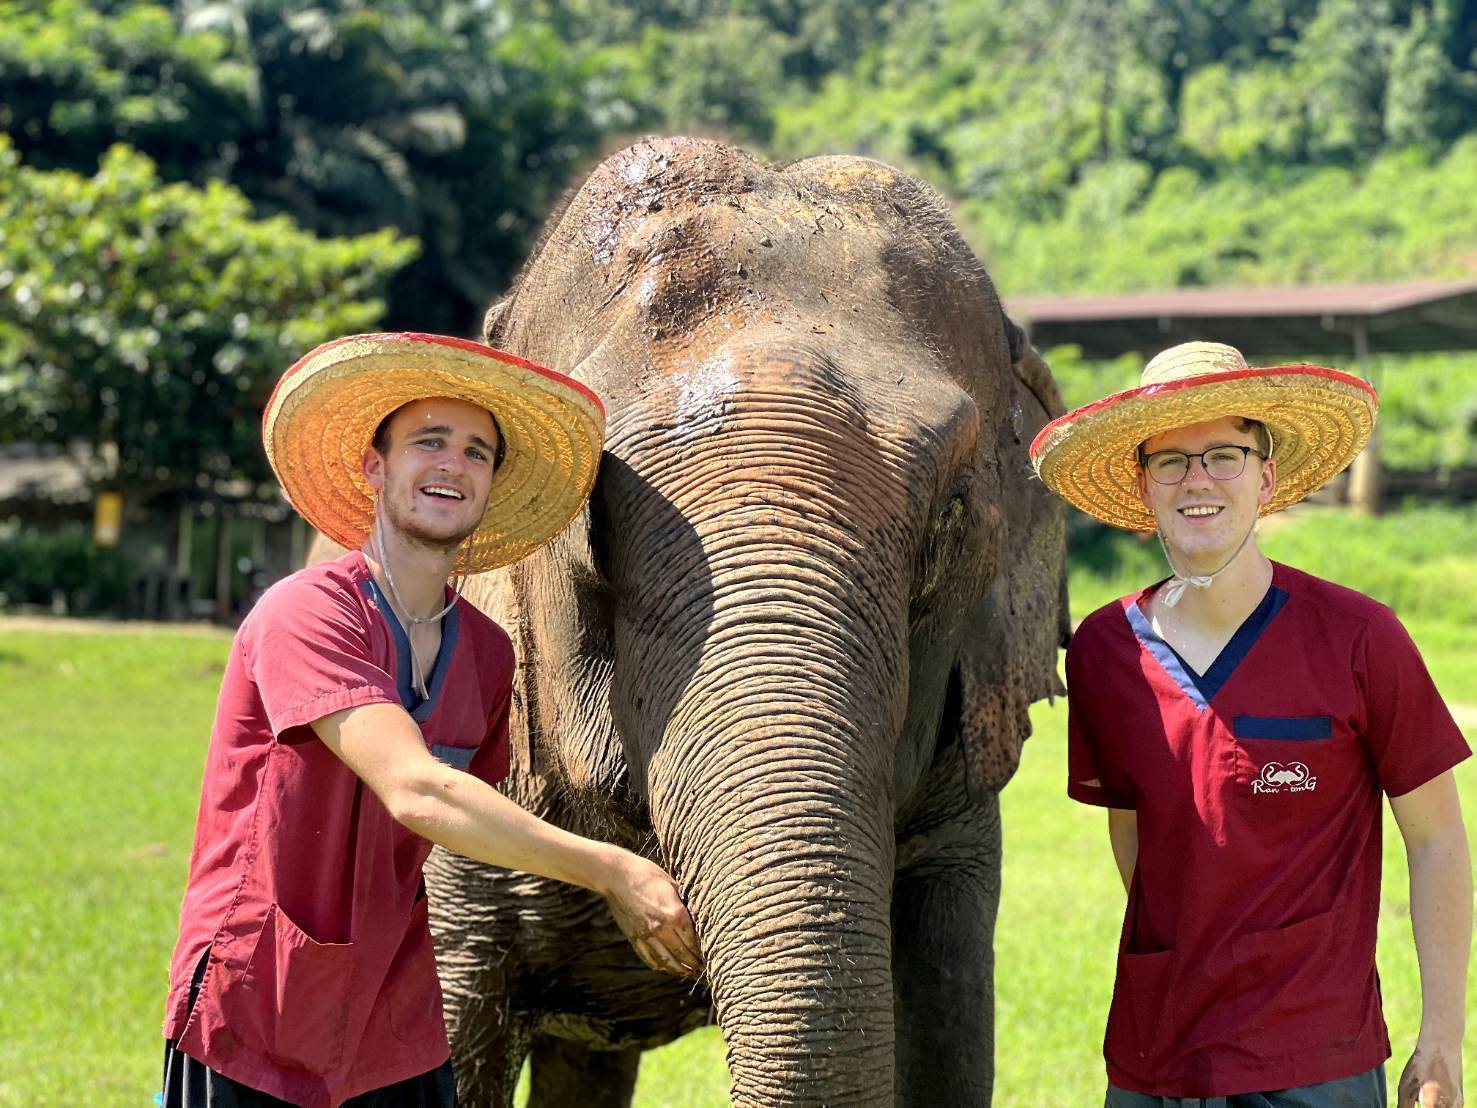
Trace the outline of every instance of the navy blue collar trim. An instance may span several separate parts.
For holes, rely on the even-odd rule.
[[[414,689],[411,672],[411,654],[408,636],[387,598],[373,578],[366,578],[363,588],[383,614],[395,640],[397,659],[396,686],[402,705],[417,723],[424,722],[431,714],[448,671],[458,638],[460,605],[454,606],[442,620],[442,637],[436,660],[428,681],[428,697],[422,701]]]
[[[1176,681],[1200,710],[1204,710],[1230,678],[1288,599],[1288,593],[1272,584],[1260,603],[1237,630],[1204,675],[1199,674],[1166,642],[1154,632],[1146,615],[1136,602],[1125,611],[1136,636],[1171,678]]]

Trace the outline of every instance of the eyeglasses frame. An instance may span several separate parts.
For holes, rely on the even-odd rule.
[[[1151,480],[1162,486],[1170,487],[1180,484],[1189,476],[1191,460],[1198,460],[1202,470],[1210,479],[1218,481],[1231,481],[1237,479],[1244,474],[1248,456],[1254,454],[1264,462],[1269,459],[1269,455],[1265,454],[1255,447],[1242,444],[1229,443],[1216,445],[1197,453],[1173,449],[1157,451],[1147,455],[1139,451],[1138,461],[1140,466]],[[1235,475],[1224,477],[1218,477],[1211,473],[1206,464],[1205,455],[1212,452],[1230,449],[1240,450],[1242,454],[1242,466]],[[1186,459],[1185,472],[1175,481],[1164,481],[1155,476],[1148,464],[1151,459],[1164,454],[1178,454]]]

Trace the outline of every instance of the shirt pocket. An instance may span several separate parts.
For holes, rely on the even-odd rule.
[[[480,743],[468,746],[442,743],[432,743],[429,748],[434,757],[446,765],[456,769],[466,771],[480,748]]]
[[[1105,1054],[1110,1061],[1127,1072],[1147,1078],[1162,1069],[1171,1045],[1166,1039],[1174,1037],[1175,1021],[1172,1017],[1174,974],[1176,959],[1173,950],[1148,953],[1121,952],[1119,959],[1105,1037]]]
[[[1290,741],[1313,741],[1331,738],[1333,733],[1331,716],[1323,715],[1295,716],[1264,716],[1238,715],[1233,718],[1233,734],[1238,739],[1248,739]]]
[[[338,1068],[344,1055],[348,1027],[352,1017],[355,944],[326,944],[317,942],[300,929],[275,902],[269,908],[227,1018],[246,1032],[241,1039],[280,1064],[317,1074],[327,1074]]]
[[[1333,1046],[1332,1030],[1359,1026],[1347,1017],[1350,965],[1329,952],[1338,950],[1339,913],[1336,908],[1279,928],[1233,937],[1231,944],[1235,967],[1235,1005],[1238,1041],[1243,1049],[1264,1060],[1293,1054],[1326,1050]]]
[[[1240,715],[1233,718],[1232,732],[1235,740],[1237,793],[1243,798],[1251,797],[1267,802],[1282,803],[1271,798],[1289,798],[1313,793],[1319,788],[1319,777],[1330,769],[1329,756],[1335,740],[1333,722],[1328,715],[1288,716],[1258,716]]]

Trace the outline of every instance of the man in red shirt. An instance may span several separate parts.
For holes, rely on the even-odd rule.
[[[604,418],[598,399],[574,381],[483,345],[428,335],[366,335],[320,346],[283,375],[263,417],[263,444],[286,493],[304,517],[351,552],[293,575],[269,589],[243,623],[229,657],[211,739],[164,1028],[166,1106],[450,1106],[456,1099],[420,870],[434,842],[481,861],[561,879],[600,892],[641,957],[655,969],[690,975],[701,965],[696,938],[675,884],[658,865],[616,847],[571,835],[528,814],[491,787],[508,773],[508,718],[514,662],[509,636],[447,586],[450,575],[495,569],[539,547],[567,524],[588,497],[601,452]]]
[[[1193,342],[1164,352],[1146,367],[1141,387],[1079,409],[1046,426],[1031,447],[1037,471],[1064,498],[1105,523],[1158,534],[1173,576],[1100,609],[1082,622],[1068,651],[1069,796],[1109,809],[1109,839],[1129,897],[1105,1042],[1109,1107],[1384,1108],[1387,1041],[1375,961],[1381,862],[1381,796],[1387,794],[1409,858],[1412,924],[1420,967],[1423,1022],[1399,1084],[1398,1107],[1460,1105],[1466,969],[1471,932],[1473,878],[1452,769],[1469,751],[1407,634],[1390,609],[1360,594],[1266,559],[1253,536],[1258,517],[1303,498],[1348,465],[1372,431],[1377,399],[1368,384],[1338,371],[1303,365],[1250,369],[1230,346]]]

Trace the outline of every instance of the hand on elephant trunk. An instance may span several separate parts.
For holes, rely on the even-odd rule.
[[[619,926],[646,964],[657,970],[689,977],[700,972],[702,961],[693,924],[674,881],[661,867],[624,849],[573,834],[537,817],[475,776],[443,764],[431,755],[416,722],[397,704],[370,704],[330,714],[310,724],[324,744],[369,786],[397,822],[446,849],[489,864],[536,874],[584,887],[604,896]]]
[[[608,879],[599,891],[604,895],[616,922],[643,961],[654,970],[692,978],[701,972],[702,960],[694,927],[674,881],[660,866],[627,851],[612,846],[613,858],[607,869]]]

